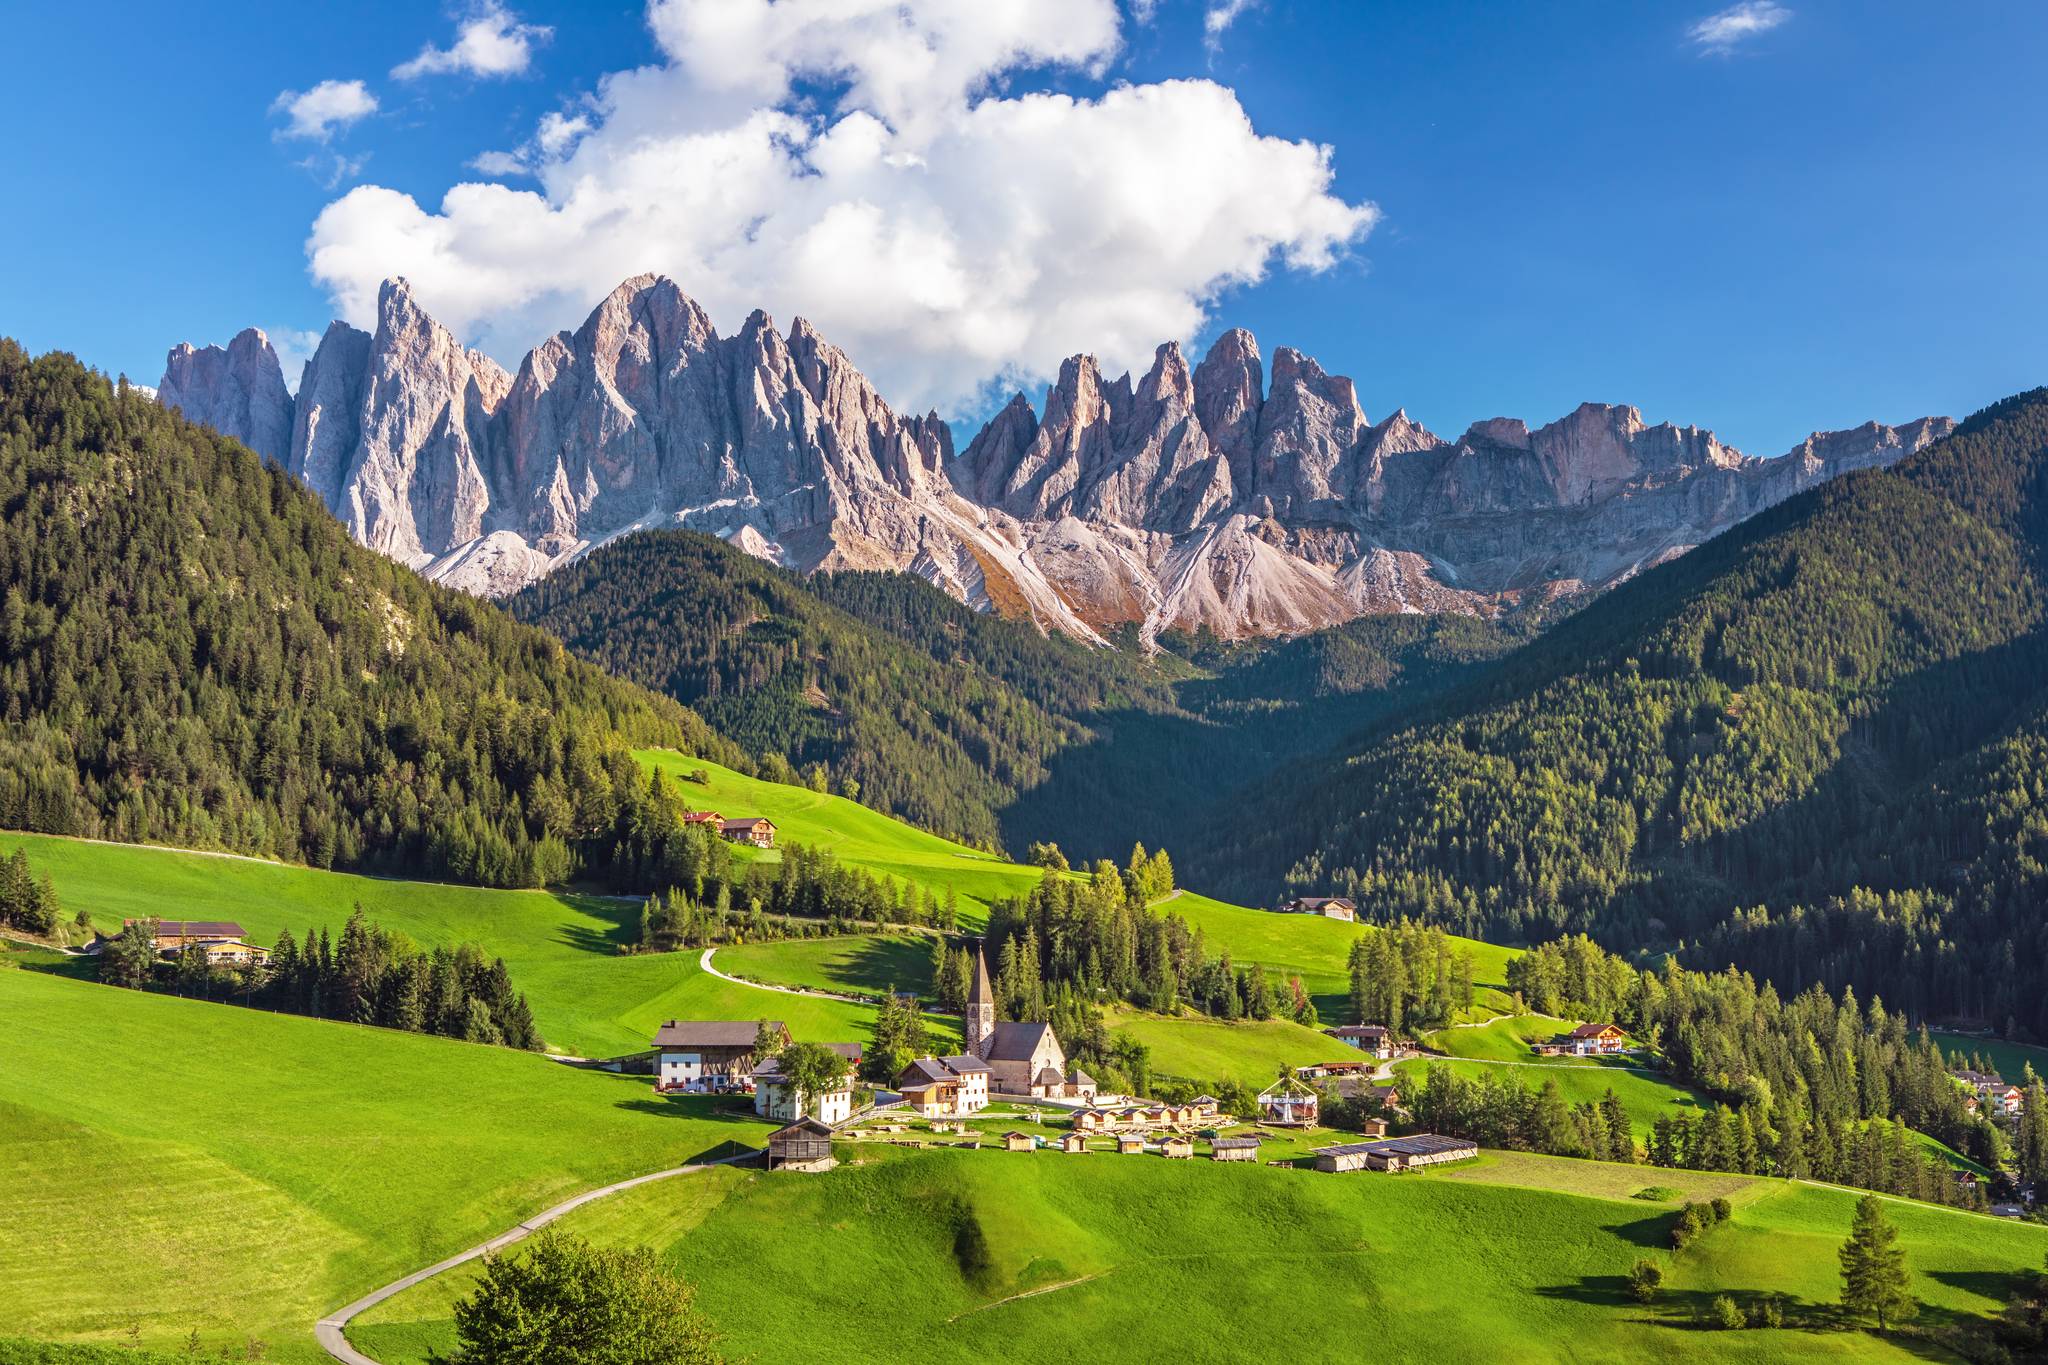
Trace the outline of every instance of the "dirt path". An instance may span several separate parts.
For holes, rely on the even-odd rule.
[[[495,1238],[393,1282],[318,1321],[313,1331],[317,1341],[330,1356],[346,1365],[382,1365],[378,1361],[351,1346],[343,1331],[351,1319],[401,1292],[453,1268],[510,1246],[564,1215],[597,1199],[645,1184],[699,1171],[760,1155],[752,1150],[726,1158],[665,1170],[619,1182],[584,1193],[533,1216]]]
[[[1018,1301],[1080,1285],[1101,1277],[1110,1271],[1101,1271],[1087,1275],[1022,1292],[965,1310],[948,1318],[947,1323],[956,1322],[967,1316]]]
[[[871,1007],[875,1003],[872,999],[842,994],[816,989],[770,985],[733,976],[723,972],[714,965],[713,958],[716,948],[708,947],[703,950],[700,960],[700,967],[709,974],[725,981],[759,990],[790,995],[827,999]]]

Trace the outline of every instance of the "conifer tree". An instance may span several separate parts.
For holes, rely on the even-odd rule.
[[[1858,1201],[1851,1233],[1838,1252],[1843,1277],[1842,1306],[1849,1313],[1874,1319],[1879,1331],[1912,1319],[1918,1308],[1910,1293],[1910,1274],[1904,1249],[1897,1245],[1897,1230],[1889,1223],[1881,1200],[1875,1195],[1865,1195]]]

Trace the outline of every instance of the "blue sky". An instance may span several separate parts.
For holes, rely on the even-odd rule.
[[[1636,402],[1651,421],[1698,422],[1753,453],[1778,454],[1810,429],[1966,410],[2048,379],[2048,91],[2048,6],[1754,1],[1717,44],[1692,36],[1715,4],[1250,4],[1212,35],[1199,0],[1159,0],[1145,19],[1103,0],[1059,0],[1047,23],[1018,19],[1022,59],[978,56],[970,34],[935,79],[848,62],[854,36],[778,26],[772,7],[729,0],[766,27],[714,41],[694,0],[672,0],[654,25],[645,6],[303,6],[216,3],[168,21],[160,6],[99,11],[91,29],[53,5],[17,8],[0,64],[16,127],[0,149],[0,331],[154,383],[169,344],[220,340],[253,323],[283,337],[362,310],[376,277],[404,269],[432,309],[510,366],[537,336],[585,313],[608,284],[644,268],[669,269],[730,330],[753,304],[810,314],[895,396],[935,402],[962,418],[1075,348],[1127,364],[1170,335],[1202,346],[1224,325],[1242,325],[1353,377],[1372,418],[1399,407],[1445,435],[1492,414],[1550,420],[1584,399]],[[635,146],[697,147],[768,118],[803,145],[797,169],[620,171]],[[287,93],[352,80],[377,109],[295,138]],[[450,54],[463,27],[482,20],[524,52],[513,70],[499,53]],[[875,118],[874,161],[842,173],[817,164]],[[620,200],[673,200],[673,211],[611,222],[589,184]],[[443,212],[442,195],[463,181],[506,185],[470,210]],[[762,235],[744,252],[718,239],[725,212]],[[552,154],[538,134],[548,116],[585,125]],[[773,71],[740,70],[762,33],[779,45]],[[317,280],[307,255],[317,220],[330,257]],[[1079,108],[1027,102],[1046,89],[1074,95]],[[873,223],[847,212],[882,184]],[[492,151],[508,158],[496,176],[472,168]]]

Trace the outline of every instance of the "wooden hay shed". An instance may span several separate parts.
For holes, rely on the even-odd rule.
[[[777,1130],[769,1136],[767,1146],[767,1166],[770,1171],[783,1169],[807,1171],[829,1170],[835,1165],[832,1147],[833,1129],[818,1120],[806,1117]]]

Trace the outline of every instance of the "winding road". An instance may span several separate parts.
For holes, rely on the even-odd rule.
[[[347,1365],[382,1365],[378,1361],[354,1348],[343,1335],[346,1325],[355,1317],[399,1293],[448,1270],[513,1245],[571,1211],[606,1196],[649,1183],[749,1159],[761,1153],[751,1149],[725,1158],[669,1169],[621,1181],[576,1196],[518,1224],[506,1232],[475,1247],[392,1282],[318,1321],[313,1331],[317,1342],[332,1358]]]

